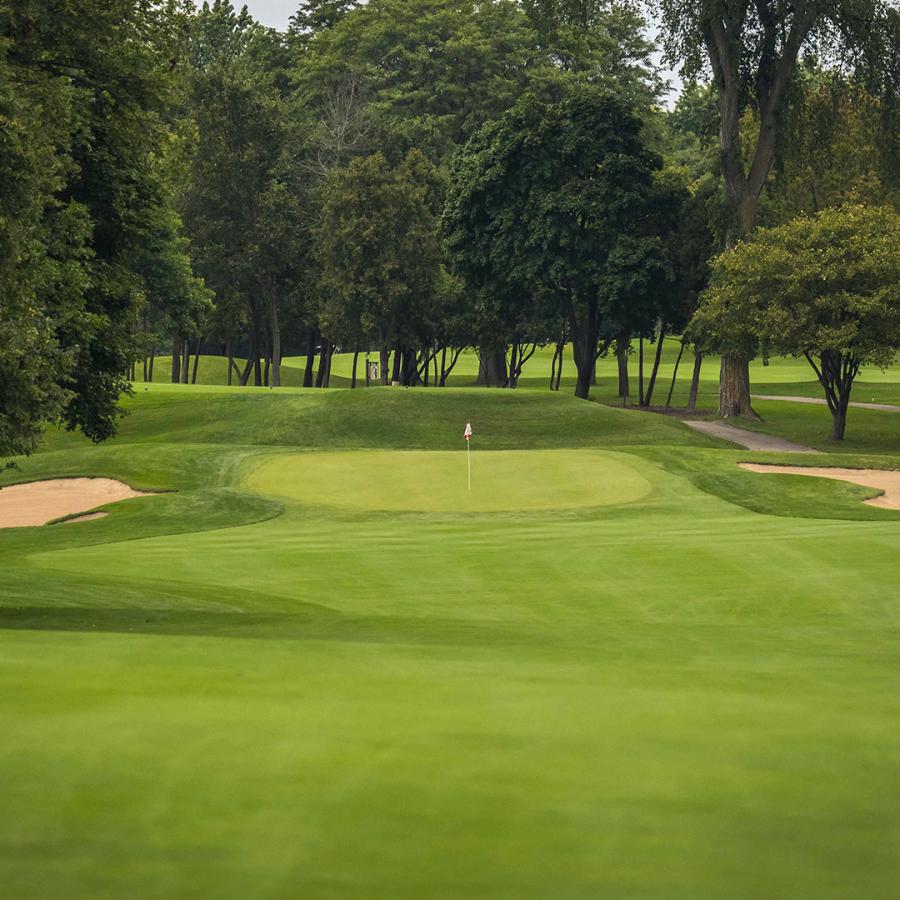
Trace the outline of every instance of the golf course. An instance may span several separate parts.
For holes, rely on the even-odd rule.
[[[43,898],[184,897],[559,898],[896,897],[900,824],[900,612],[897,599],[900,512],[864,504],[879,491],[841,481],[742,471],[738,462],[797,462],[797,454],[752,453],[692,431],[678,420],[538,390],[260,390],[138,383],[117,437],[96,447],[79,435],[49,430],[41,449],[2,475],[5,484],[78,476],[112,478],[151,494],[106,505],[104,519],[0,530],[3,588],[0,612],[0,879],[6,896]],[[858,409],[841,453],[819,452],[814,464],[898,468],[899,414]],[[770,400],[757,404],[767,428],[801,440],[828,430],[823,408]],[[462,431],[467,417],[473,425],[471,494]]]
[[[897,0],[156,0],[0,0],[0,900],[900,900],[900,7]]]

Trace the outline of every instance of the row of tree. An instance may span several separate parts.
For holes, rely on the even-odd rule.
[[[229,383],[280,385],[284,348],[306,353],[305,385],[327,386],[335,349],[381,352],[383,380],[443,386],[464,347],[477,347],[484,384],[514,387],[537,345],[556,347],[551,387],[559,387],[565,346],[574,350],[578,396],[587,398],[598,356],[616,353],[625,394],[629,353],[656,342],[655,366],[638,402],[651,404],[663,339],[685,331],[708,279],[712,257],[748,236],[756,224],[775,225],[842,204],[897,205],[898,14],[883,0],[802,0],[786,6],[773,0],[660,0],[657,10],[668,55],[695,82],[667,112],[641,15],[631,5],[591,0],[304,0],[287,34],[265,28],[224,0],[202,4],[122,0],[9,0],[0,10],[0,276],[2,287],[0,366],[0,454],[31,450],[43,421],[61,421],[100,440],[115,430],[116,405],[137,360],[152,381],[157,354],[171,354],[173,381],[195,377],[200,348],[215,343],[228,358]],[[773,342],[737,328],[689,329],[697,345],[693,399],[703,352],[723,350],[720,413],[750,415],[748,363]]]

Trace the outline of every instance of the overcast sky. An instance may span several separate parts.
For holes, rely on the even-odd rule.
[[[299,6],[298,0],[244,0],[251,14],[260,22],[265,25],[283,30],[287,29],[290,18]],[[665,73],[674,87],[680,86],[680,82],[676,75],[670,71]],[[240,8],[242,0],[233,0],[235,7]],[[674,101],[674,94],[668,98],[669,102]]]

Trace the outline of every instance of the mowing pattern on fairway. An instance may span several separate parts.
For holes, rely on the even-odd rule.
[[[524,900],[618,898],[649,900],[897,897],[900,830],[900,513],[859,503],[872,489],[840,481],[755,475],[735,463],[785,459],[730,449],[671,420],[532,391],[257,391],[151,387],[130,399],[120,438],[98,447],[64,432],[0,481],[97,474],[169,493],[110,506],[108,517],[81,526],[0,531],[0,894],[25,900],[302,898],[306,900]],[[896,443],[899,415],[859,410],[860,440],[870,455]],[[819,427],[828,410],[775,402],[789,440]],[[474,514],[465,497],[465,416],[475,425],[472,502],[504,512]],[[897,466],[899,460],[843,454],[816,457],[824,465]]]
[[[620,456],[598,451],[502,451],[473,453],[473,491],[467,491],[466,452],[456,451],[404,451],[326,452],[286,454],[266,459],[246,480],[247,487],[262,493],[299,500],[305,504],[366,511],[455,512],[505,512],[584,508],[633,502],[651,493],[651,484]]]

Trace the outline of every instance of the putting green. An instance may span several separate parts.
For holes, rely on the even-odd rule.
[[[588,508],[633,502],[651,493],[651,484],[620,455],[590,450],[492,451],[472,453],[472,491],[467,490],[466,451],[351,451],[284,454],[269,458],[251,472],[245,484],[256,492],[298,500],[309,505],[372,511],[487,512]]]

